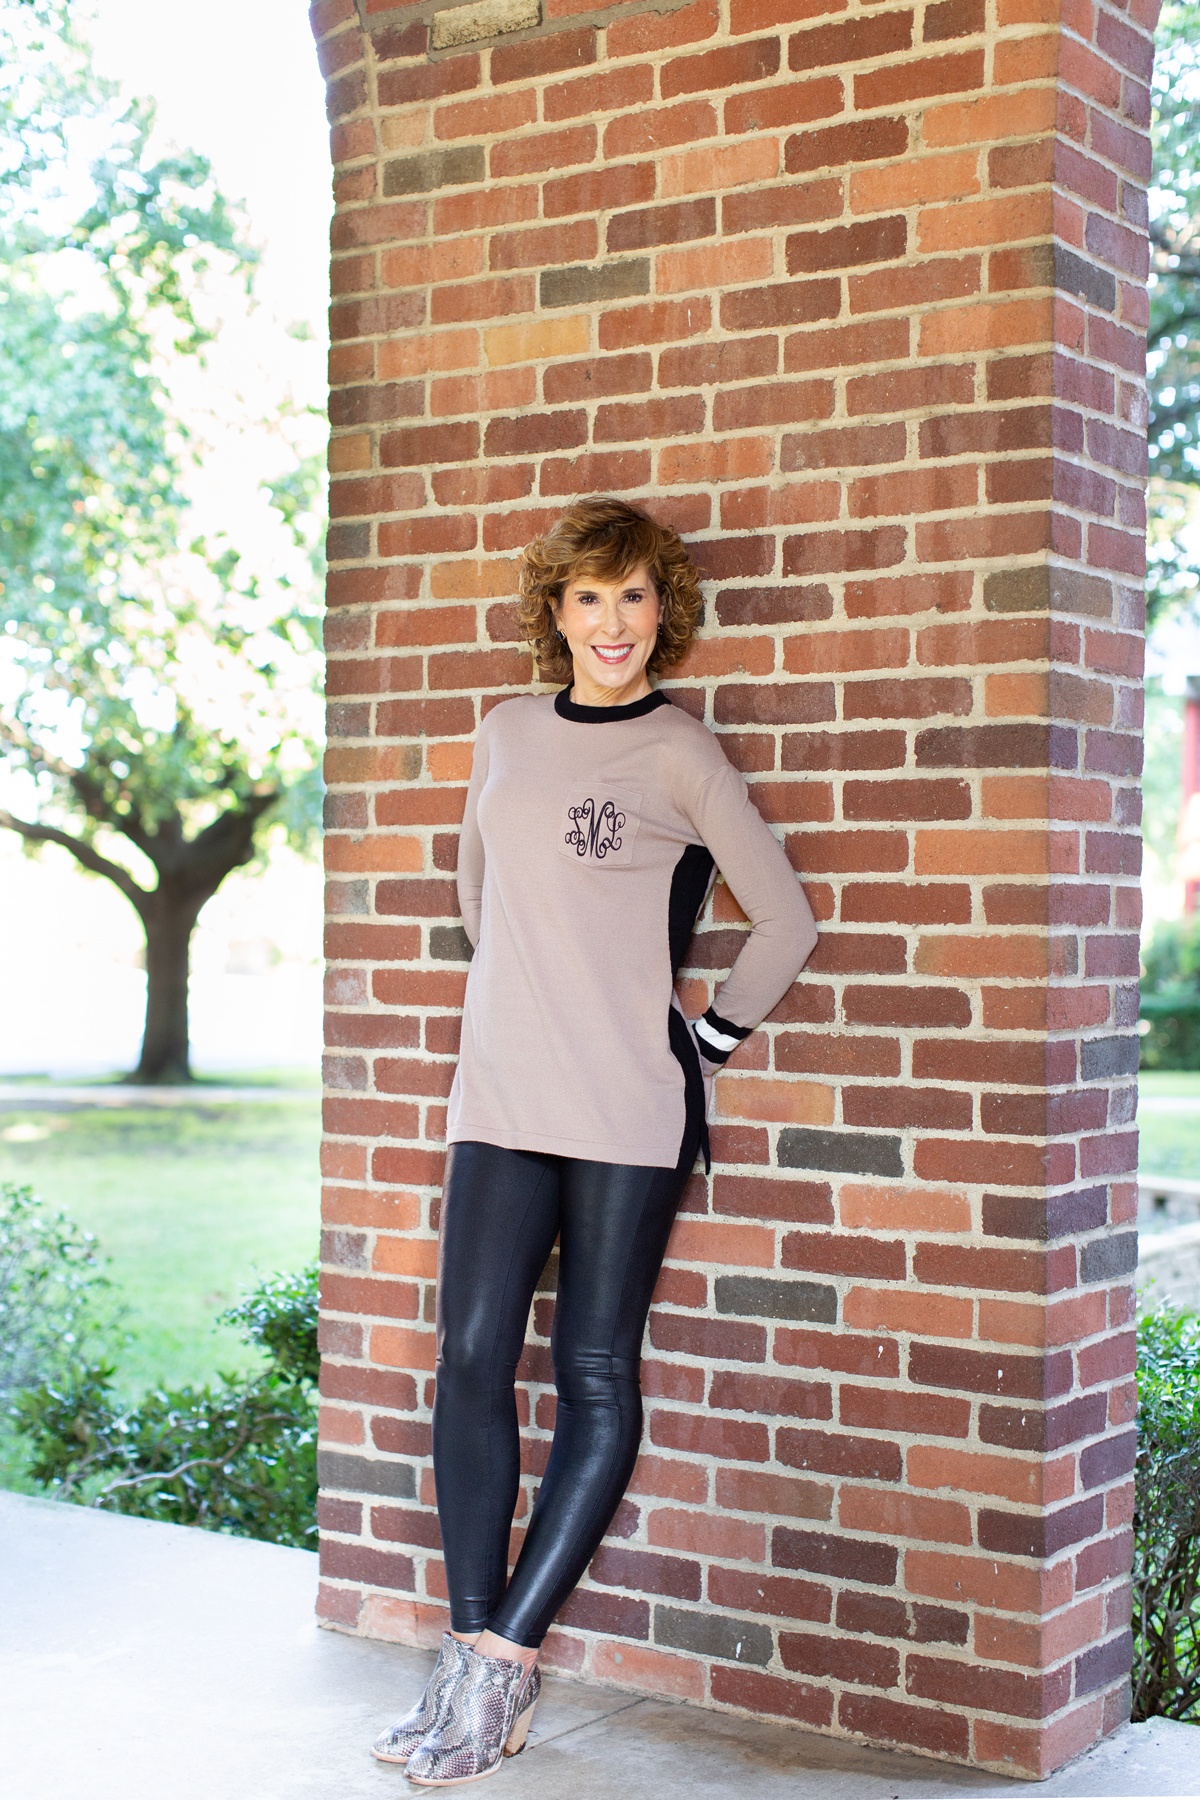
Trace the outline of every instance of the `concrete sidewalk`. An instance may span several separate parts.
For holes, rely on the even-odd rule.
[[[417,1793],[398,1770],[373,1763],[368,1747],[376,1732],[410,1705],[426,1680],[431,1654],[320,1631],[312,1618],[317,1562],[311,1554],[0,1493],[0,1786],[7,1800],[403,1800]],[[938,1800],[1018,1794],[1131,1799],[1196,1795],[1200,1742],[1196,1728],[1171,1722],[1129,1728],[1043,1785],[1018,1782],[903,1753],[871,1750],[807,1733],[556,1678],[547,1682],[527,1752],[498,1773],[485,1791],[496,1800],[778,1800]]]

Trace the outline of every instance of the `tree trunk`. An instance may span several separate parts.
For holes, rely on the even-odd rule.
[[[127,1080],[144,1084],[177,1084],[190,1082],[188,1000],[190,938],[199,912],[192,897],[173,896],[169,887],[160,886],[143,914],[146,937],[147,1002],[143,1042],[139,1064]]]

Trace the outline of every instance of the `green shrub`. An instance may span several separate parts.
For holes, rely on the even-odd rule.
[[[111,1286],[102,1272],[95,1239],[63,1213],[50,1213],[28,1186],[0,1183],[0,1407],[9,1404],[15,1395],[89,1355],[104,1328],[96,1304]]]
[[[1148,1070],[1200,1070],[1200,915],[1194,914],[1179,920],[1160,921],[1143,953],[1140,1016],[1147,1028],[1141,1040],[1141,1067]]]
[[[243,1336],[264,1350],[281,1374],[316,1383],[319,1377],[320,1357],[317,1345],[318,1309],[318,1266],[315,1261],[296,1274],[267,1276],[242,1300],[221,1315],[221,1321],[243,1327]]]
[[[1157,1715],[1200,1722],[1200,1319],[1165,1310],[1144,1319],[1138,1327],[1139,1423],[1135,1486],[1133,1593],[1135,1646],[1133,1677],[1133,1719],[1141,1720]]]
[[[29,1474],[59,1497],[98,1508],[300,1547],[312,1547],[316,1538],[316,1264],[294,1276],[269,1276],[225,1316],[243,1326],[245,1337],[266,1349],[273,1366],[250,1379],[223,1375],[218,1385],[151,1390],[132,1406],[122,1404],[113,1392],[111,1364],[78,1362],[66,1373],[18,1397],[13,1412],[32,1446]]]

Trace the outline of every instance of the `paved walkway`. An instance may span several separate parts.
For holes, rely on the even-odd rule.
[[[377,1730],[413,1702],[432,1664],[431,1654],[321,1631],[314,1624],[315,1558],[312,1554],[0,1493],[0,1789],[13,1800],[405,1800],[417,1793],[398,1770],[373,1763],[367,1748]],[[1044,1784],[1017,1782],[903,1753],[879,1751],[590,1684],[548,1680],[527,1751],[500,1771],[486,1790],[491,1800],[852,1800],[944,1800],[1032,1793],[1081,1799],[1195,1796],[1200,1737],[1194,1727],[1168,1722],[1128,1729]]]
[[[322,1095],[319,1088],[217,1085],[201,1082],[178,1086],[144,1086],[121,1083],[77,1085],[22,1083],[0,1083],[0,1111],[57,1111],[81,1108],[124,1108],[196,1106],[293,1102],[318,1103]]]

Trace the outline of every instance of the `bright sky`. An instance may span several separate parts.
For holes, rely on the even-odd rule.
[[[252,241],[262,249],[254,315],[232,306],[204,374],[187,372],[176,394],[208,447],[202,468],[188,480],[201,521],[221,524],[266,570],[280,563],[279,526],[270,523],[259,483],[286,462],[286,448],[267,434],[246,431],[246,418],[266,418],[288,404],[323,412],[330,177],[323,88],[303,0],[205,0],[203,7],[184,7],[171,0],[91,0],[96,65],[132,95],[153,97],[162,139],[206,154],[227,197],[246,202]],[[10,980],[0,1018],[0,1074],[32,1069],[89,1072],[128,1066],[137,1053],[145,980],[134,965],[142,936],[132,911],[112,887],[77,873],[66,852],[49,847],[37,861],[25,861],[16,838],[5,832],[0,843],[0,926],[7,941],[23,939],[22,980]],[[211,1068],[315,1062],[320,1054],[320,866],[282,852],[265,875],[235,873],[205,910],[193,948],[193,1040],[198,1064]],[[320,446],[324,427],[317,416],[301,418],[290,435],[303,451]],[[314,339],[299,343],[284,328],[309,324]]]
[[[328,295],[328,224],[332,203],[324,93],[304,0],[204,0],[203,6],[186,7],[169,0],[92,0],[95,22],[91,33],[98,67],[134,94],[154,97],[163,135],[209,156],[224,192],[247,203],[254,239],[266,248],[258,292],[287,321],[304,319],[321,331]]]

